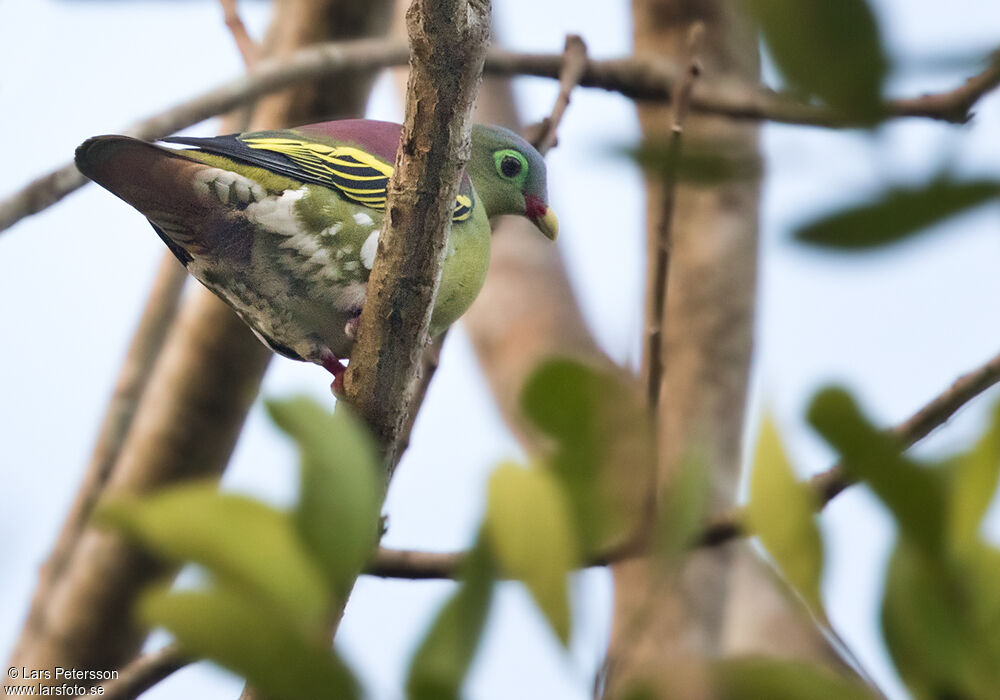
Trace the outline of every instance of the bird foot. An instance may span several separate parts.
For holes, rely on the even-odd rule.
[[[346,368],[342,361],[327,348],[321,354],[321,365],[335,377],[331,385],[331,389],[335,396],[342,397],[344,393],[344,376]]]

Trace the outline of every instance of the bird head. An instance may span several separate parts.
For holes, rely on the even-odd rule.
[[[541,154],[525,140],[510,130],[498,126],[474,125],[472,131],[472,150],[468,169],[477,194],[482,200],[489,217],[505,214],[526,216],[547,237],[554,240],[558,232],[558,219],[547,201],[546,166]]]

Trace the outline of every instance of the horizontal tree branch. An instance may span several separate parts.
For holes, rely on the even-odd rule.
[[[124,134],[148,140],[160,138],[299,82],[321,78],[337,72],[371,70],[404,65],[408,56],[406,44],[393,40],[354,40],[313,45],[284,60],[260,62],[253,74],[229,82],[125,129]],[[853,121],[827,108],[806,103],[760,86],[737,82],[705,79],[699,82],[691,95],[691,111],[717,114],[737,119],[766,120],[784,123],[834,127],[852,126]],[[638,100],[669,101],[684,70],[670,62],[645,56],[606,60],[587,59],[579,81],[580,86],[602,88]],[[1000,61],[995,53],[987,68],[958,87],[944,92],[888,101],[886,110],[889,117],[919,117],[964,124],[976,102],[1000,84]],[[21,190],[0,201],[0,233],[23,218],[47,208],[87,182],[71,162],[35,180]],[[484,72],[502,75],[525,75],[558,79],[563,76],[564,54],[530,54],[494,50],[488,53]]]
[[[891,429],[888,433],[898,439],[902,449],[908,448],[948,421],[964,405],[1000,381],[1000,353],[983,365],[961,376],[950,386],[906,420]],[[368,575],[386,578],[397,578],[418,580],[454,578],[465,556],[464,552],[433,552],[380,548],[375,559],[366,571]],[[711,518],[693,544],[693,548],[712,547],[749,534],[746,526],[744,508],[735,508],[729,512]],[[809,482],[817,495],[817,502],[820,509],[853,483],[844,472],[840,463],[815,476]],[[635,540],[597,554],[586,563],[586,567],[603,566],[638,554],[646,549],[646,541]]]

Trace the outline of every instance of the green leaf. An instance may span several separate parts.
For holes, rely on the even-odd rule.
[[[882,193],[878,200],[843,210],[802,227],[794,234],[798,240],[815,245],[846,250],[861,250],[885,245],[906,239],[950,217],[1000,197],[1000,181],[978,181],[956,182],[942,177],[920,187],[890,189]]]
[[[884,114],[881,93],[888,68],[876,20],[867,2],[859,0],[749,0],[745,5],[759,22],[772,58],[791,89],[819,99],[850,117],[873,123]]]
[[[823,563],[823,546],[815,515],[817,508],[816,498],[809,486],[798,480],[785,452],[775,425],[769,415],[765,415],[758,438],[751,476],[749,501],[747,507],[749,523],[788,581],[802,597],[812,611],[821,618],[825,618],[820,592]]]
[[[494,578],[494,565],[481,534],[477,546],[473,548],[463,568],[462,582],[453,596],[445,603],[413,658],[407,680],[407,688],[409,700],[457,700],[462,684],[480,644],[492,597]]]
[[[326,646],[323,635],[307,640],[286,618],[244,591],[224,587],[210,590],[172,593],[159,588],[146,593],[139,601],[140,616],[150,624],[166,627],[188,655],[210,659],[243,676],[252,684],[276,700],[326,699],[347,700],[360,697],[359,688],[349,669]]]
[[[951,549],[956,552],[966,552],[980,542],[979,534],[981,522],[996,493],[1000,471],[1000,406],[994,409],[992,423],[971,451],[958,457],[951,468],[952,472],[949,495],[949,532]]]
[[[282,401],[269,401],[266,406],[274,422],[297,442],[301,456],[301,480],[299,505],[295,514],[295,521],[305,542],[324,569],[332,585],[342,590],[352,582],[370,557],[378,539],[378,521],[383,484],[373,444],[364,428],[342,403],[334,415],[309,398],[295,398]]]
[[[840,453],[847,474],[868,484],[877,496],[895,516],[903,534],[929,551],[941,549],[944,539],[944,485],[941,474],[917,465],[902,455],[902,445],[890,436],[875,429],[863,415],[848,393],[838,388],[827,388],[817,394],[809,409],[809,420],[829,444]]]
[[[836,675],[827,670],[804,663],[765,657],[742,657],[723,660],[714,665],[714,672],[719,688],[719,700],[850,700],[872,700],[875,696],[862,684],[852,679]]]
[[[490,480],[485,525],[491,548],[496,554],[500,567],[511,576],[524,582],[560,639],[568,643],[570,628],[570,613],[568,595],[568,574],[578,561],[577,542],[572,527],[569,508],[558,481],[549,474],[539,469],[525,469],[513,464],[503,464],[495,471]]]
[[[993,697],[1000,684],[1000,640],[995,633],[1000,620],[1000,595],[996,584],[1000,573],[1000,555],[996,550],[980,546],[970,565],[955,567],[946,559],[931,556],[904,540],[900,540],[890,561],[881,615],[884,635],[895,665],[916,698],[966,697],[973,698]]]
[[[552,359],[541,363],[525,384],[521,397],[521,409],[534,427],[553,440],[554,448],[546,463],[560,480],[569,499],[580,544],[583,550],[590,552],[609,545],[632,533],[640,520],[654,473],[650,420],[632,378],[616,371],[599,370],[571,359]]]
[[[178,562],[189,561],[200,564],[217,576],[253,591],[304,625],[315,625],[328,604],[329,597],[322,574],[306,552],[288,515],[240,495],[219,492],[214,483],[196,483],[165,489],[144,498],[125,498],[102,505],[98,512],[99,521],[114,526],[160,555]]]
[[[675,564],[688,550],[703,527],[709,505],[710,487],[706,460],[702,453],[692,450],[683,455],[664,491],[657,514],[656,535],[656,550],[668,566]]]

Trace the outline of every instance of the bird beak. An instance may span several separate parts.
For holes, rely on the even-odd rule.
[[[529,195],[526,198],[526,215],[547,238],[554,241],[557,236],[559,227],[557,216],[550,206],[537,197]]]

